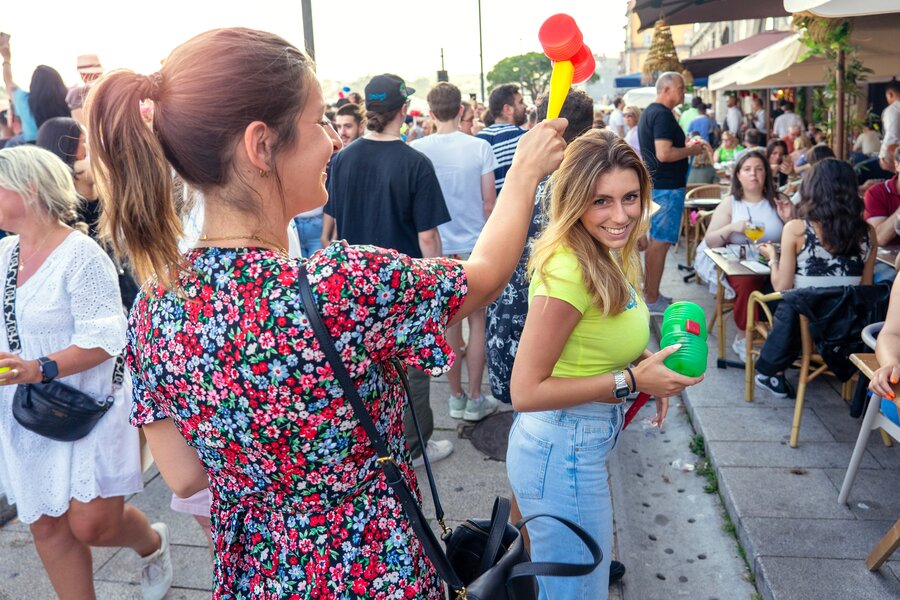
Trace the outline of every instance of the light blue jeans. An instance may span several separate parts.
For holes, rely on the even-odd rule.
[[[301,256],[308,258],[316,251],[322,249],[321,238],[323,223],[323,218],[321,214],[317,216],[307,218],[295,217],[294,220],[297,230]]]
[[[624,405],[596,402],[564,410],[517,414],[510,432],[507,459],[508,476],[522,514],[526,516],[543,513],[564,517],[581,526],[599,543],[603,552],[603,561],[592,574],[580,577],[539,577],[540,600],[603,600],[607,599],[613,534],[612,508],[608,483],[607,459],[615,445],[624,420]],[[563,525],[553,520],[538,518],[528,523],[527,528],[531,543],[531,557],[533,561],[588,563],[591,559],[590,553],[580,540]]]

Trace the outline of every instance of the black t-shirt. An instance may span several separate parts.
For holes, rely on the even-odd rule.
[[[327,186],[330,198],[323,211],[336,219],[338,237],[346,240],[351,244],[368,244],[394,249],[415,258],[422,258],[417,235],[451,220],[431,161],[423,154],[411,148],[401,141],[381,142],[360,138],[336,154],[331,161]]]
[[[675,189],[685,187],[689,163],[688,158],[673,162],[659,162],[656,155],[654,139],[671,140],[673,148],[685,148],[685,135],[670,109],[659,103],[653,102],[641,114],[638,128],[638,134],[642,158],[650,173],[654,187],[658,189]]]

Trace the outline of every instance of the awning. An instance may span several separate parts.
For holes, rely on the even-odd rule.
[[[725,68],[748,56],[765,48],[791,35],[790,31],[764,31],[748,38],[701,53],[682,60],[683,64],[691,71],[695,78],[708,76]]]
[[[832,62],[822,57],[812,57],[801,63],[796,62],[808,50],[800,40],[800,33],[795,33],[766,48],[751,55],[709,77],[709,87],[712,91],[820,85],[826,85]],[[900,13],[894,14],[860,17],[855,19],[849,42],[859,50],[859,57],[863,64],[875,72],[868,77],[869,82],[886,81],[897,75],[900,58],[900,37],[896,34],[900,27]]]
[[[892,13],[900,11],[900,0],[866,0],[862,2],[858,0],[784,0],[784,8],[791,13],[808,11],[819,16],[831,18]]]
[[[615,87],[623,89],[643,87],[642,78],[643,76],[641,72],[623,75],[615,77]],[[708,83],[708,77],[698,77],[694,76],[694,87],[706,87]],[[692,74],[694,74],[692,69]]]
[[[664,18],[669,25],[700,23],[786,16],[790,15],[784,6],[782,0],[634,0],[633,10],[639,17],[642,30],[652,27],[658,19]]]

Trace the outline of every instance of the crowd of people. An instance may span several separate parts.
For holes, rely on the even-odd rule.
[[[730,179],[730,191],[712,214],[703,243],[708,248],[745,243],[748,222],[765,227],[758,247],[772,275],[729,280],[741,353],[747,297],[755,290],[873,283],[876,249],[900,235],[897,175],[860,184],[850,163],[838,159],[789,103],[767,116],[758,97],[745,115],[738,96],[729,97],[721,124],[698,96],[684,110],[685,82],[677,72],[658,76],[655,101],[642,109],[616,99],[609,114],[599,114],[585,91],[569,90],[559,119],[547,120],[547,97],[528,105],[516,84],[497,85],[484,105],[446,81],[427,91],[428,115],[410,113],[411,89],[400,75],[383,73],[332,105],[325,100],[310,57],[274,34],[234,27],[206,32],[180,45],[151,76],[124,70],[106,73],[94,54],[77,58],[84,85],[68,90],[53,69],[38,67],[27,93],[14,82],[9,37],[0,39],[4,83],[11,96],[0,160],[0,263],[8,270],[4,309],[7,335],[0,350],[0,486],[30,529],[52,584],[60,598],[94,598],[90,546],[129,546],[141,557],[143,598],[162,598],[173,581],[167,529],[122,499],[142,489],[138,429],[144,433],[176,510],[193,514],[210,538],[216,598],[343,597],[444,598],[444,588],[313,334],[308,315],[318,311],[408,487],[418,490],[415,466],[449,457],[453,442],[435,440],[429,379],[447,373],[451,394],[446,410],[452,418],[477,423],[510,402],[515,412],[506,461],[515,515],[547,513],[575,521],[599,542],[604,559],[590,576],[539,578],[541,598],[600,598],[625,567],[612,560],[613,521],[606,464],[623,425],[625,399],[642,391],[656,398],[655,426],[665,422],[669,398],[702,380],[677,374],[662,363],[678,346],[651,351],[649,321],[673,302],[660,289],[668,251],[679,240],[687,186]],[[17,423],[10,408],[16,388],[57,380],[113,404],[98,426],[76,442],[53,441]],[[561,524],[537,520],[526,526],[534,561],[588,562],[587,550]],[[891,171],[898,160],[900,85],[889,83],[883,140],[869,127],[853,150]],[[778,395],[788,394],[783,364],[760,367],[757,382]],[[222,102],[210,89],[241,90],[240,101]],[[130,376],[117,386],[113,369],[123,354]],[[316,307],[301,301],[299,282],[307,277]],[[21,350],[14,351],[9,321],[20,327]],[[422,444],[407,403],[416,408]]]

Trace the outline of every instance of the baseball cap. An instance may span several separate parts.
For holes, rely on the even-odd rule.
[[[407,98],[415,92],[414,88],[407,87],[403,79],[396,75],[390,74],[383,74],[374,77],[365,87],[365,104],[366,110],[379,113],[387,113],[398,109],[406,102]]]
[[[94,54],[86,54],[77,56],[77,69],[79,73],[92,74],[98,74],[103,73],[103,68],[100,62],[98,55]]]

